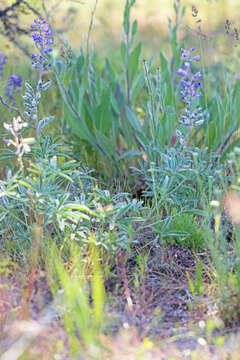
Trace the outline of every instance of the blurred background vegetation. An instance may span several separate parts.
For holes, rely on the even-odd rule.
[[[113,54],[115,48],[120,44],[121,36],[122,16],[125,2],[120,0],[62,0],[58,1],[54,0],[29,0],[28,3],[33,7],[41,11],[43,3],[51,16],[52,24],[60,35],[64,34],[73,48],[77,49],[85,44],[92,12],[95,7],[94,25],[91,34],[91,43],[103,56],[111,47]],[[225,36],[225,23],[228,18],[231,23],[232,29],[236,28],[238,31],[238,16],[240,9],[240,0],[181,0],[182,6],[186,6],[186,12],[181,30],[181,37],[191,37],[191,42],[198,41],[199,37],[199,32],[201,32],[206,45],[209,49],[211,58],[215,59],[217,54],[225,52],[226,56],[229,52],[229,43],[232,38]],[[132,12],[132,18],[137,19],[139,25],[138,40],[144,43],[143,54],[145,56],[157,55],[160,49],[166,48],[168,37],[168,18],[174,19],[173,1],[167,0],[137,0],[134,8]],[[1,39],[2,49],[5,53],[14,49],[3,37]],[[30,26],[31,20],[27,11],[22,17],[23,23]],[[0,9],[7,5],[15,3],[16,1],[0,0]]]

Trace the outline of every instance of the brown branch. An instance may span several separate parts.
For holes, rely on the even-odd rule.
[[[13,11],[16,7],[20,6],[23,2],[23,0],[17,0],[15,3],[8,7],[3,10],[0,10],[0,18],[3,17],[7,16],[7,13]]]
[[[15,33],[21,35],[30,35],[30,30],[18,25],[18,11],[24,13],[24,10],[27,10],[35,14],[37,17],[42,18],[41,14],[35,9],[25,0],[16,0],[15,3],[10,6],[7,6],[4,10],[0,10],[0,21],[2,24],[2,29],[0,32],[0,34],[6,38],[21,50],[26,56],[30,57],[31,55],[29,51],[20,44],[15,38]]]
[[[23,0],[22,1],[22,3],[33,13],[39,18],[42,18],[41,14],[29,4],[28,3],[27,1]]]

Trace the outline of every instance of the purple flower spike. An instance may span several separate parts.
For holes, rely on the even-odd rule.
[[[49,61],[48,54],[53,51],[51,46],[48,46],[53,44],[52,35],[51,31],[45,19],[39,20],[40,19],[35,19],[33,24],[31,25],[31,29],[35,31],[32,34],[32,38],[34,41],[35,45],[39,51],[40,53],[39,55],[35,54],[32,55],[33,62],[32,63],[33,67],[37,69],[37,68],[42,70],[40,71],[44,71],[48,69],[49,69]]]
[[[198,126],[199,122],[202,118],[202,109],[197,103],[202,96],[200,89],[202,85],[199,81],[202,77],[201,71],[197,71],[194,75],[191,68],[193,61],[200,61],[200,55],[193,56],[190,54],[196,50],[193,46],[190,50],[181,49],[182,57],[184,60],[183,68],[179,68],[176,73],[182,77],[180,81],[181,90],[180,91],[181,100],[185,103],[185,113],[178,122],[190,129],[194,126]]]
[[[22,77],[14,74],[11,74],[8,81],[8,86],[7,84],[6,89],[7,91],[3,94],[8,98],[8,102],[12,104],[13,105],[15,105],[15,94],[19,93],[18,87],[19,89],[22,85]]]
[[[4,76],[3,75],[3,71],[4,65],[5,65],[7,60],[7,56],[4,55],[0,49],[0,77]]]
[[[177,72],[177,74],[183,77],[187,76],[187,72],[184,70],[180,68]]]

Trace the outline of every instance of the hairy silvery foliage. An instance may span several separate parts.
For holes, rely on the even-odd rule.
[[[157,167],[153,162],[150,166],[146,164],[142,164],[140,169],[134,169],[143,176],[147,187],[143,195],[153,200],[153,204],[159,209],[161,207],[166,208],[171,207],[183,210],[192,210],[197,209],[203,204],[204,200],[208,200],[211,195],[212,189],[218,182],[222,172],[222,166],[218,164],[216,154],[208,155],[206,147],[202,152],[197,148],[183,148],[181,152],[176,148],[170,148],[163,152],[158,152],[159,164]]]
[[[78,193],[84,190],[86,180],[89,184],[88,173],[83,170],[73,161],[67,161],[63,163],[58,162],[56,156],[49,159],[40,159],[35,163],[31,163],[24,177],[19,173],[13,175],[10,171],[6,180],[0,182],[1,233],[4,242],[16,243],[18,250],[25,249],[31,241],[32,224],[37,223],[40,216],[43,216],[42,226],[45,237],[53,236],[59,241],[64,240],[63,231],[67,228],[72,228],[73,224],[81,223],[81,219],[84,219],[83,225],[89,222],[89,216],[93,214],[86,201],[78,201],[74,203],[73,195],[69,190],[71,185],[78,182]]]
[[[94,190],[95,179],[90,176],[90,172],[81,167],[74,161],[66,161],[62,163],[55,157],[49,159],[42,159],[35,163],[31,163],[25,176],[8,174],[8,179],[0,182],[0,212],[1,230],[0,234],[5,245],[9,244],[19,252],[24,252],[31,243],[32,224],[38,223],[38,218],[42,217],[42,230],[45,239],[53,239],[62,244],[65,239],[78,241],[80,245],[88,242],[92,231],[96,233],[96,244],[102,246],[109,250],[114,251],[120,246],[126,248],[128,240],[129,226],[142,220],[140,214],[141,203],[133,200],[126,194],[121,194],[116,197],[111,197],[108,191]]]

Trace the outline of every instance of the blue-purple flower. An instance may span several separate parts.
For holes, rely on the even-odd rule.
[[[194,78],[198,80],[202,78],[202,74],[199,72],[197,72],[194,76]]]
[[[178,68],[177,74],[183,77],[186,77],[187,75],[187,71],[184,70],[180,68],[179,70]]]
[[[192,54],[195,50],[194,46],[189,50],[181,49],[182,57],[184,60],[183,68],[178,68],[177,73],[181,78],[180,82],[181,88],[180,95],[181,93],[181,99],[185,104],[185,111],[180,120],[179,123],[186,126],[190,129],[195,125],[199,125],[202,121],[202,110],[200,106],[196,104],[196,100],[202,96],[200,89],[202,85],[199,80],[203,77],[200,71],[198,71],[194,74],[191,67],[193,62],[200,62],[200,55],[192,56]],[[186,145],[186,143],[182,136],[182,144]]]
[[[3,75],[3,71],[4,65],[5,65],[7,60],[7,56],[4,55],[0,49],[0,77],[4,76]]]
[[[46,55],[52,52],[52,48],[51,46],[53,43],[51,30],[47,24],[45,19],[41,20],[39,19],[35,19],[33,24],[31,24],[31,30],[33,31],[32,36],[32,38],[36,46],[40,53],[40,54],[33,53],[32,56],[32,63],[33,67],[38,68],[42,67],[42,70],[47,70],[50,66],[48,56]]]
[[[22,77],[14,74],[11,74],[9,78],[7,87],[6,88],[7,91],[3,94],[8,98],[9,103],[10,103],[13,105],[15,105],[15,94],[19,93],[19,88],[21,88],[22,84]]]

